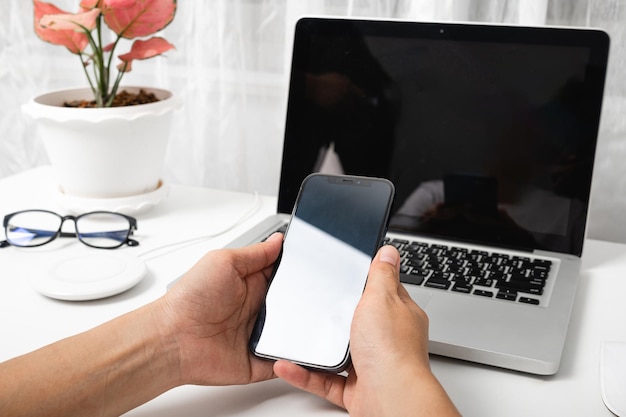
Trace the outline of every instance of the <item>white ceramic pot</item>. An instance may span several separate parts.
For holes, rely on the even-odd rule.
[[[119,198],[149,193],[159,187],[169,135],[173,111],[181,106],[181,102],[168,91],[154,88],[143,88],[154,93],[161,100],[153,103],[132,106],[108,108],[78,108],[62,107],[63,102],[84,99],[91,100],[93,96],[89,88],[53,92],[39,96],[23,106],[23,112],[37,121],[37,130],[57,177],[61,192],[69,196],[84,198]],[[119,90],[138,91],[141,87],[121,87]]]

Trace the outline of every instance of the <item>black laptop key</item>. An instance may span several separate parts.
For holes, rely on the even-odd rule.
[[[410,274],[413,275],[419,276],[424,278],[430,275],[432,271],[428,269],[424,268],[415,268],[415,267],[410,270]]]
[[[550,270],[550,266],[540,265],[534,265],[532,268],[534,271],[548,273]]]
[[[483,271],[482,270],[481,268],[476,265],[469,265],[471,266],[467,266],[467,274],[469,275],[482,276]]]
[[[520,297],[519,302],[529,304],[535,305],[539,305],[540,303],[541,302],[537,299],[526,297]]]
[[[455,274],[459,274],[464,272],[464,269],[462,265],[454,264],[450,264],[446,266],[446,272],[447,272]]]
[[[492,291],[488,291],[477,289],[476,288],[473,292],[474,296],[475,295],[486,297],[493,297],[494,293]]]
[[[488,275],[489,279],[492,280],[498,281],[503,280],[506,278],[506,274],[502,272],[495,272],[491,271]]]
[[[467,294],[471,293],[472,287],[472,285],[463,281],[456,281],[452,287],[451,291],[458,292]]]
[[[422,260],[416,259],[408,259],[405,264],[406,265],[411,267],[415,269],[429,269],[428,264],[428,263]]]
[[[541,271],[533,270],[531,272],[530,270],[529,276],[530,278],[535,279],[544,280],[544,281],[548,278],[549,272],[545,271]]]
[[[438,253],[438,250],[430,245],[429,245],[425,247],[420,251],[426,254],[434,254]]]
[[[413,274],[409,274],[401,273],[400,276],[400,282],[409,284],[418,285],[422,285],[425,279],[425,277],[420,275]]]
[[[421,242],[417,242],[411,241],[406,248],[406,250],[410,251],[421,252],[430,245],[426,244],[428,243]]]
[[[493,280],[491,279],[483,278],[479,278],[475,280],[474,285],[482,286],[487,287],[491,287],[493,284]]]
[[[438,268],[432,268],[432,272],[433,271],[430,277],[435,279],[439,279],[447,281],[449,278],[449,276],[443,274],[445,273],[440,269]]]
[[[451,287],[452,282],[443,278],[431,277],[425,282],[424,286],[432,288],[443,289],[447,290]]]
[[[396,243],[400,244],[407,245],[410,243],[409,240],[403,239],[399,239],[395,238],[391,240],[392,243]]]
[[[511,279],[518,280],[528,280],[531,274],[529,273],[532,271],[526,270],[511,270],[510,273]]]
[[[416,256],[420,255],[422,251],[421,247],[410,244],[401,249],[405,252],[406,256]]]
[[[500,299],[510,301],[515,301],[517,297],[517,292],[507,291],[499,291],[496,296],[497,299]]]
[[[539,295],[543,294],[543,286],[527,282],[519,281],[500,281],[496,283],[495,287],[501,290],[515,290],[519,292],[527,293],[532,294]]]
[[[405,246],[406,246],[406,243],[393,239],[395,240],[390,241],[388,244],[395,247],[399,252],[403,251]]]

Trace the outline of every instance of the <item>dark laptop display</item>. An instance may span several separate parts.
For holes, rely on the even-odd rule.
[[[385,22],[302,19],[296,31],[288,105],[278,208],[279,212],[291,213],[301,181],[329,159],[346,174],[386,177],[397,186],[390,224],[390,231],[524,250],[542,250],[581,255],[583,244],[609,42],[603,32],[533,28],[521,28],[472,25],[396,23],[392,26]]]

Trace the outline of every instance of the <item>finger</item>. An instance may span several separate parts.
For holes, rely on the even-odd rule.
[[[398,250],[394,247],[390,245],[386,245],[380,248],[371,265],[367,284],[365,290],[366,292],[370,286],[369,291],[379,293],[384,291],[392,295],[398,295],[401,300],[406,303],[414,303],[405,287],[401,284],[399,279],[400,257]]]
[[[384,262],[389,264],[398,269],[400,264],[400,256],[398,250],[394,246],[388,245],[383,245],[379,250],[375,258],[376,261],[380,262]]]
[[[385,245],[379,249],[370,266],[367,284],[365,290],[367,292],[371,291],[378,292],[383,291],[396,293],[399,285],[399,273],[400,257],[396,248],[389,245]]]
[[[300,366],[285,360],[280,360],[274,363],[274,374],[288,383],[295,387],[311,393],[325,399],[334,404],[345,409],[343,398],[346,381],[345,377],[333,374],[327,374],[310,371]]]
[[[281,249],[283,237],[282,233],[275,233],[265,240],[265,241],[245,247],[233,250],[234,258],[233,266],[236,268],[240,276],[247,276],[253,273],[259,272],[272,266],[278,257]]]

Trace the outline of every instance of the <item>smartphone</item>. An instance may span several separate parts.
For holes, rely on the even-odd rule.
[[[365,177],[310,174],[302,183],[284,239],[281,254],[275,265],[270,283],[250,340],[250,350],[258,357],[272,360],[285,359],[309,368],[337,373],[346,369],[350,362],[349,351],[349,335],[353,314],[365,286],[370,264],[384,238],[394,192],[394,185],[386,179]]]

